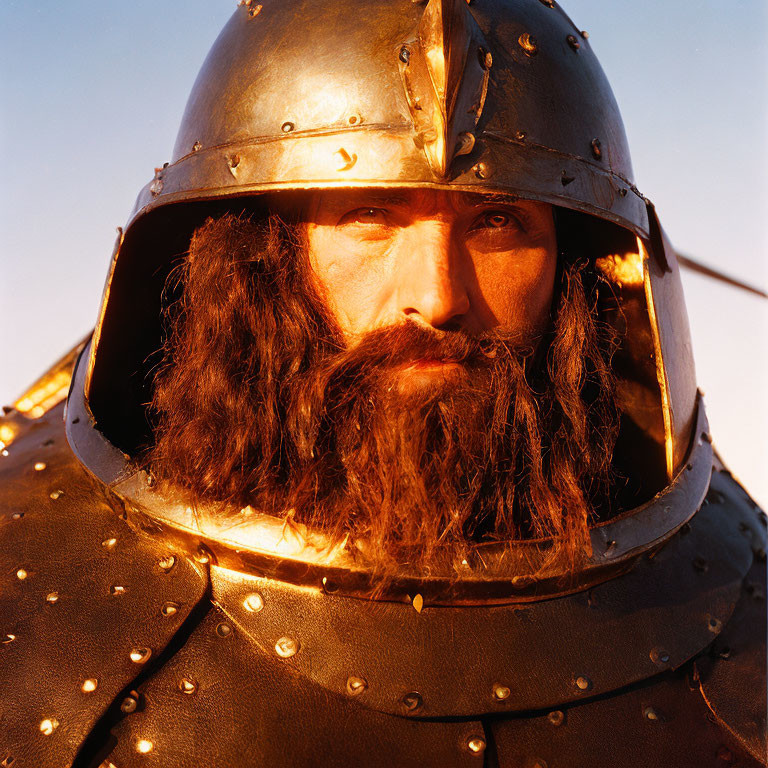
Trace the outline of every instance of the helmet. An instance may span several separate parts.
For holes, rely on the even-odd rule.
[[[625,420],[633,435],[642,435],[651,495],[669,486],[691,460],[692,435],[707,431],[696,388],[689,331],[676,257],[659,224],[654,207],[635,187],[625,132],[613,94],[587,38],[553,0],[288,0],[263,3],[242,0],[210,51],[190,95],[171,162],[160,168],[142,191],[114,254],[99,318],[88,354],[80,364],[71,395],[116,457],[133,451],[148,435],[143,405],[149,400],[150,372],[159,343],[161,296],[173,255],[186,251],[191,231],[211,212],[233,205],[233,199],[292,190],[362,187],[405,187],[510,194],[578,212],[600,270],[618,298],[612,314],[625,340],[614,361]],[[693,514],[707,487],[702,479],[686,497],[685,513],[664,524],[669,531]],[[98,463],[89,441],[70,428],[72,445],[87,465]]]

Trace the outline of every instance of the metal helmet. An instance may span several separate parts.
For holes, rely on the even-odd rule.
[[[146,434],[143,405],[149,400],[150,368],[160,335],[161,294],[172,256],[186,251],[191,231],[212,211],[234,204],[232,199],[272,192],[357,187],[403,187],[511,194],[583,213],[598,268],[613,285],[619,303],[613,314],[623,326],[625,342],[614,360],[625,419],[657,456],[661,478],[649,495],[668,486],[690,460],[691,436],[705,424],[698,403],[689,332],[676,257],[662,233],[652,205],[636,189],[622,120],[609,85],[587,38],[553,0],[270,0],[243,0],[211,49],[190,95],[172,158],[143,189],[115,253],[89,355],[80,365],[73,392],[84,416],[108,442],[129,454]],[[87,465],[95,461],[72,427],[69,438]],[[697,505],[703,492],[701,479],[685,506]]]

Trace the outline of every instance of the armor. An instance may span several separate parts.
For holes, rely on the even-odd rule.
[[[127,768],[134,766],[468,766],[765,765],[766,518],[715,455],[695,374],[677,261],[652,205],[636,188],[619,111],[587,38],[552,0],[412,0],[259,3],[243,0],[212,48],[190,96],[172,159],[142,192],[116,247],[95,331],[31,387],[0,420],[0,557],[6,586],[0,594],[0,766]],[[187,249],[191,233],[209,214],[236,206],[262,205],[284,192],[351,187],[408,187],[513,195],[576,212],[595,267],[612,289],[604,315],[620,329],[623,341],[613,360],[625,422],[621,439],[644,486],[642,504],[590,529],[592,554],[569,581],[558,566],[545,567],[547,542],[519,542],[511,551],[521,564],[512,580],[493,569],[510,547],[479,543],[464,575],[403,573],[382,592],[369,572],[306,535],[293,537],[280,519],[249,510],[248,528],[218,519],[159,488],[136,455],[150,434],[145,408],[160,339],[161,298],[174,255]]]

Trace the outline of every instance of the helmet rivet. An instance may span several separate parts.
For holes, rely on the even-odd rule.
[[[578,51],[581,46],[577,39],[574,35],[568,35],[566,39],[569,45],[574,51]]]
[[[129,657],[131,661],[137,664],[143,664],[148,661],[152,654],[151,649],[143,647],[138,647],[131,650]]]
[[[507,700],[511,693],[510,687],[497,683],[493,685],[493,694],[494,698],[498,701],[502,701]]]
[[[491,53],[484,48],[480,47],[478,50],[478,56],[481,67],[486,70],[490,70],[493,64],[493,57]]]
[[[584,691],[589,690],[592,685],[591,680],[587,677],[582,675],[575,678],[575,684],[579,690]]]
[[[192,149],[193,152],[198,152],[202,147],[202,143],[198,140],[197,142],[196,140],[193,146]]]
[[[252,593],[245,598],[243,605],[248,612],[255,613],[260,612],[264,606],[264,601],[262,597],[259,593]]]
[[[584,30],[583,29],[580,33],[583,39],[589,39],[590,36],[588,31]]]
[[[188,677],[180,679],[179,686],[179,690],[183,693],[189,695],[196,693],[198,686],[196,682],[192,679]]]
[[[158,565],[160,569],[166,573],[173,569],[176,562],[176,558],[172,555],[167,556],[162,558],[158,561]]]
[[[358,695],[367,689],[368,685],[367,681],[363,678],[355,676],[350,676],[347,681],[346,686],[347,692],[351,695]]]
[[[526,32],[520,35],[518,42],[525,53],[530,57],[537,55],[538,51],[538,43],[535,37]]]
[[[470,154],[474,148],[476,140],[474,134],[467,132],[463,132],[458,137],[456,152],[457,156]]]
[[[604,552],[604,556],[608,558],[613,556],[616,550],[617,544],[615,540],[610,540],[606,543],[606,547]]]
[[[216,628],[216,634],[220,637],[224,638],[229,637],[232,633],[232,628],[230,624],[223,622],[218,624]]]
[[[486,747],[486,743],[484,739],[478,736],[474,736],[469,739],[467,743],[467,747],[470,752],[474,754],[481,754],[485,751]]]
[[[550,8],[554,8],[555,6],[554,0],[540,0],[541,3],[546,6]]]
[[[650,653],[650,657],[652,661],[656,664],[663,665],[669,663],[670,659],[670,656],[668,652],[662,649],[654,648]]]
[[[410,49],[406,46],[402,46],[400,50],[399,55],[399,60],[403,63],[407,65],[410,61],[411,53]]]
[[[563,724],[565,717],[563,711],[559,710],[555,710],[548,713],[547,718],[548,722],[552,725],[557,727]]]
[[[526,139],[527,135],[528,134],[524,131],[520,130],[515,133],[515,138],[519,141],[523,141]]]
[[[138,700],[132,695],[125,698],[121,704],[121,712],[128,714],[135,712],[138,707]]]
[[[484,179],[488,178],[490,174],[490,171],[486,163],[480,162],[473,166],[472,170],[477,178]]]
[[[165,602],[161,608],[161,614],[166,617],[174,616],[178,611],[180,607],[178,603],[172,602]]]
[[[603,154],[600,140],[596,138],[591,141],[591,147],[594,158],[600,160]]]
[[[657,722],[660,718],[658,711],[653,708],[649,706],[643,710],[643,714],[646,720]]]
[[[278,656],[282,658],[289,658],[295,655],[299,650],[300,645],[298,641],[287,636],[282,636],[277,642],[275,646],[275,651]]]
[[[254,5],[256,6],[252,6],[249,10],[249,16],[252,18],[258,15],[261,11],[263,7],[262,5]]]
[[[295,125],[293,122],[287,121],[282,124],[281,129],[283,133],[289,133],[295,130]]]
[[[423,704],[423,700],[421,696],[418,692],[408,692],[402,699],[402,704],[407,712],[413,712],[421,708]]]
[[[149,190],[152,195],[156,197],[161,193],[164,185],[161,178],[155,178],[151,184]]]
[[[722,628],[722,621],[714,617],[710,617],[708,621],[708,627],[711,633],[719,633]]]

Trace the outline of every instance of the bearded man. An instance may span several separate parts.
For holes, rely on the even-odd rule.
[[[552,0],[395,0],[355,3],[356,25],[343,2],[264,4],[244,0],[215,44],[190,97],[172,162],[155,172],[117,246],[94,336],[42,378],[3,420],[3,566],[0,758],[5,766],[577,766],[765,764],[765,517],[715,457],[694,372],[677,262],[650,202],[635,189],[620,115],[588,41]],[[63,422],[56,394],[72,378]]]

